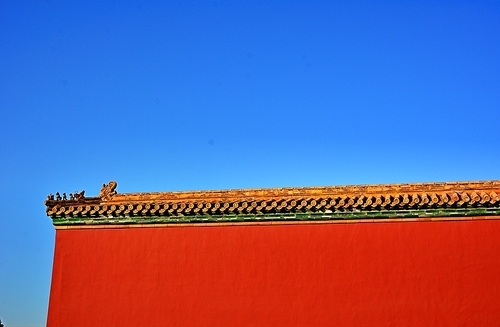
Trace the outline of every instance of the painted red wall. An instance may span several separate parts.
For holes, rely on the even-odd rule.
[[[56,247],[48,319],[48,327],[114,326],[498,326],[500,318],[500,220],[461,221],[278,225],[101,229],[59,229],[56,233]]]

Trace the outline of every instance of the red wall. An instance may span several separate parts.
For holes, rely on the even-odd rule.
[[[494,326],[500,323],[500,220],[463,221],[280,225],[94,229],[59,229],[56,233],[56,247],[48,319],[48,327],[79,326]]]

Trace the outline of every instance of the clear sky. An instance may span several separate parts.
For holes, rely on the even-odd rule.
[[[500,1],[487,1],[66,1],[54,0],[28,1],[0,0],[0,318],[8,326],[43,326],[46,320],[55,234],[42,202],[49,193],[85,190],[88,196],[97,195],[102,184],[116,179],[119,192],[329,185],[500,179],[499,127],[500,113]]]

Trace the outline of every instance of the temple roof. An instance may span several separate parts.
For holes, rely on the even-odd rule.
[[[68,195],[64,194],[49,195],[45,202],[47,215],[53,219],[54,225],[160,223],[236,221],[258,220],[351,219],[399,217],[414,217],[492,215],[500,215],[500,181],[437,183],[362,185],[321,187],[245,189],[203,191],[138,193],[116,193],[117,183],[113,181],[103,186],[98,196],[86,198],[84,190]]]

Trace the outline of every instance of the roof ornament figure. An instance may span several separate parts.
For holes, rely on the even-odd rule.
[[[75,191],[73,195],[74,200],[78,200],[77,201],[81,199],[85,198],[85,190],[80,191],[82,192]]]
[[[117,192],[116,190],[117,184],[115,181],[111,181],[107,184],[103,184],[99,194],[99,198],[104,201],[110,200]]]

